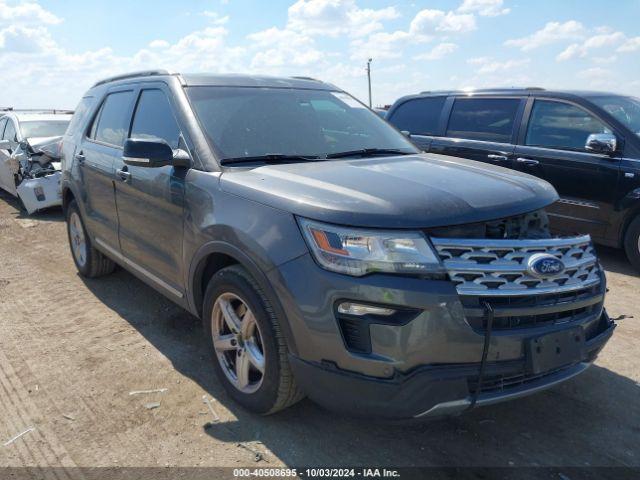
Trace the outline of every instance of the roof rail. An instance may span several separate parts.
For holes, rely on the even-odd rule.
[[[0,107],[0,112],[14,112],[19,113],[19,112],[51,114],[73,114],[74,112],[73,110],[65,109],[29,109],[10,107]]]
[[[106,78],[95,83],[92,88],[103,84],[119,80],[148,76],[169,75],[172,73],[168,71],[163,69],[158,69],[156,70],[148,70],[132,72],[124,74],[114,76]]]
[[[545,88],[541,87],[525,87],[525,90],[539,91],[543,91],[546,90]]]
[[[308,80],[312,81],[321,82],[322,84],[322,81],[312,77],[306,76],[293,76],[289,78],[304,80]]]

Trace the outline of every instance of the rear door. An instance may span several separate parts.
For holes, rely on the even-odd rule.
[[[419,148],[427,152],[434,137],[440,133],[440,121],[443,108],[447,99],[446,96],[434,96],[432,97],[422,97],[409,99],[396,107],[387,115],[386,119],[398,129],[410,133],[412,142]]]
[[[522,126],[519,141],[515,151],[516,168],[524,172],[535,175],[548,181],[554,186],[560,196],[560,201],[547,209],[551,217],[551,227],[555,230],[566,234],[589,233],[596,239],[603,238],[613,213],[615,196],[620,174],[620,155],[611,156],[589,152],[585,149],[586,138],[593,133],[614,133],[610,127],[593,113],[579,105],[568,101],[554,99],[532,98],[527,108],[526,120]]]
[[[118,221],[116,209],[114,189],[115,180],[114,161],[122,157],[122,148],[127,135],[135,97],[133,87],[121,87],[109,91],[93,119],[90,129],[83,137],[74,157],[74,162],[78,164],[78,171],[84,190],[85,221],[97,244],[104,249],[119,251],[118,234]]]
[[[148,279],[178,297],[182,297],[182,260],[184,181],[187,169],[169,166],[150,168],[126,165],[120,157],[115,163],[116,181],[115,187],[119,226],[119,239],[121,252],[131,266]],[[171,100],[171,93],[164,84],[144,84],[139,92],[131,124],[130,138],[164,140],[175,150],[182,147],[181,132]]]
[[[430,151],[436,153],[471,159],[510,168],[513,166],[513,152],[517,129],[526,101],[521,97],[491,97],[487,96],[477,97],[455,97],[448,120],[444,137],[433,139]]]

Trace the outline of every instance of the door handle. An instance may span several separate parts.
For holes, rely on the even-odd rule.
[[[75,155],[74,157],[76,161],[77,160],[79,164],[80,164],[84,163],[85,159],[85,157],[83,153],[81,152],[76,154]]]
[[[518,157],[516,160],[518,163],[523,164],[529,166],[535,166],[539,165],[540,162],[538,160],[527,158],[522,157]]]
[[[124,169],[117,169],[116,171],[116,175],[121,181],[125,182],[129,181],[131,177],[131,173]]]
[[[488,154],[487,157],[489,159],[497,162],[506,161],[508,160],[508,157],[504,155],[492,154]]]

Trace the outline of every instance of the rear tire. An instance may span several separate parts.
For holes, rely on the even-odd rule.
[[[82,276],[89,278],[95,278],[109,274],[113,272],[116,266],[114,262],[99,251],[94,248],[90,238],[86,231],[79,209],[75,200],[73,200],[67,205],[66,216],[66,220],[69,243],[73,260],[78,270]]]
[[[630,262],[636,270],[640,271],[640,216],[638,216],[630,223],[627,229],[624,240],[624,246],[627,257]]]
[[[217,272],[209,283],[204,297],[203,319],[215,372],[230,396],[241,405],[252,412],[265,415],[274,413],[295,403],[304,397],[297,386],[288,361],[288,348],[277,318],[270,303],[259,286],[247,271],[239,265],[233,265]],[[237,373],[242,370],[238,365],[248,365],[245,375]]]

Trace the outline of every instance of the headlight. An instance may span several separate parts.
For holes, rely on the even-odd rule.
[[[374,272],[417,274],[444,273],[443,267],[423,234],[418,232],[374,230],[340,227],[302,219],[298,219],[304,236],[316,261],[325,269],[354,276],[361,276]]]

